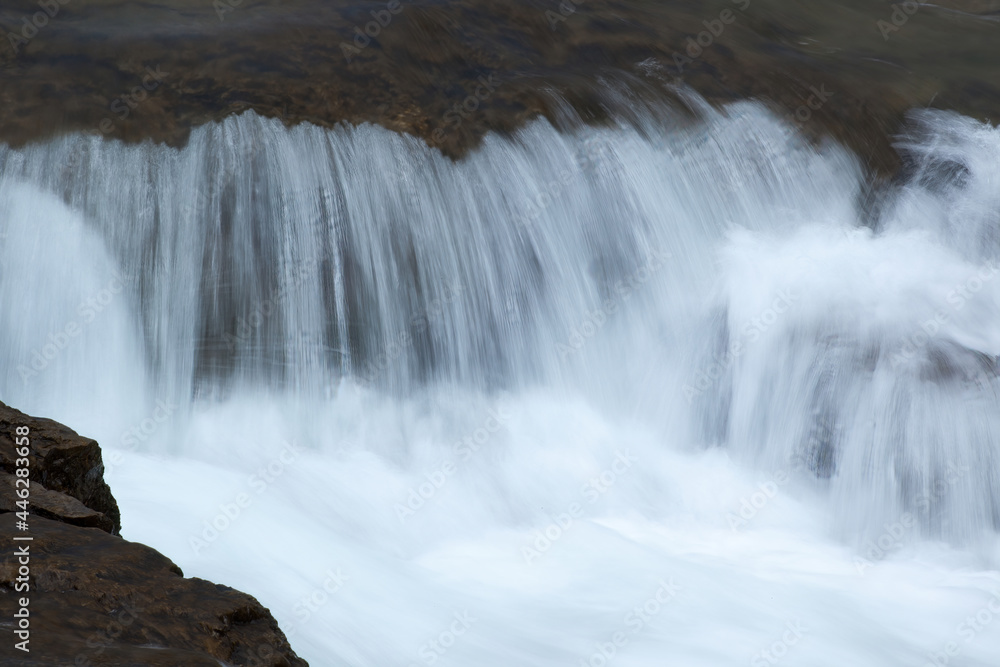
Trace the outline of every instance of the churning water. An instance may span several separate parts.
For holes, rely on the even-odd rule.
[[[668,113],[612,128],[561,131],[538,121],[511,137],[490,136],[479,150],[456,164],[414,139],[377,128],[292,128],[248,114],[198,129],[183,150],[71,136],[19,150],[0,148],[0,399],[22,410],[65,422],[104,445],[110,484],[123,509],[124,535],[162,550],[187,572],[251,592],[273,611],[298,652],[315,665],[807,666],[956,664],[987,667],[1000,663],[998,547],[1000,418],[996,361],[1000,351],[1000,132],[956,115],[922,111],[898,144],[907,168],[891,188],[871,189],[854,157],[837,145],[811,146],[791,127],[754,103],[740,103],[692,127]]]

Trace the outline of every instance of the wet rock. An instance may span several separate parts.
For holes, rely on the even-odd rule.
[[[8,550],[0,566],[0,597],[6,610],[15,609],[14,597],[29,596],[31,617],[30,654],[12,648],[12,616],[7,613],[0,623],[7,638],[0,647],[0,663],[7,665],[133,665],[173,667],[193,665],[304,666],[308,663],[296,656],[269,611],[250,595],[197,578],[184,578],[178,566],[152,548],[121,539],[97,528],[82,528],[32,515],[29,532],[17,535],[30,535],[30,592],[23,593],[13,590],[18,566]],[[0,515],[0,540],[5,545],[15,544],[13,514]]]
[[[69,3],[37,30],[23,22],[39,10],[35,0],[8,0],[0,10],[0,33],[32,36],[0,45],[0,140],[16,145],[70,131],[85,131],[110,139],[184,144],[192,127],[250,109],[290,125],[306,121],[323,126],[370,122],[420,137],[453,158],[463,155],[489,131],[511,132],[537,116],[565,125],[568,110],[577,122],[600,124],[648,101],[684,106],[675,86],[690,87],[714,104],[755,97],[771,105],[805,135],[817,140],[831,136],[852,147],[870,170],[887,175],[899,166],[891,141],[909,109],[932,105],[984,119],[1000,117],[1000,89],[992,66],[1000,56],[1000,41],[995,39],[997,3],[993,0],[948,0],[920,7],[898,30],[882,35],[877,22],[890,20],[894,8],[878,3],[789,3],[784,0],[674,0],[670,2],[457,0],[446,5],[426,0],[401,0],[391,13],[382,6],[320,0],[244,0]]]
[[[92,511],[102,514],[110,521],[109,532],[116,534],[120,531],[120,513],[116,502],[103,478],[104,470],[100,447],[96,441],[78,435],[75,431],[52,420],[35,418],[0,403],[0,469],[9,474],[15,472],[15,427],[26,426],[30,429],[31,459],[29,479],[36,482],[47,490],[64,494],[77,500]],[[42,497],[53,499],[51,495],[45,493]]]
[[[199,666],[307,667],[307,663],[295,654],[269,611],[250,595],[197,578],[185,578],[176,564],[150,547],[121,539],[118,505],[104,481],[99,444],[51,420],[33,418],[0,403],[0,508],[0,605],[12,612],[0,619],[0,633],[8,638],[0,644],[0,664],[7,666],[61,665],[90,666]],[[18,497],[15,493],[15,428],[28,425],[31,454],[28,530],[17,530]],[[13,647],[14,612],[23,596],[29,598],[30,638],[28,654]],[[28,592],[18,580],[23,557],[14,551],[28,547]],[[31,540],[14,541],[15,536]]]
[[[109,533],[116,533],[116,527],[113,521],[105,514],[89,508],[77,499],[64,493],[48,490],[36,481],[29,482],[30,513],[50,519],[82,527],[95,527]],[[15,483],[16,477],[7,473],[0,473],[0,512],[18,512],[16,504],[18,497],[15,492]]]

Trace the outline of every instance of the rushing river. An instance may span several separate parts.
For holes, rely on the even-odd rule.
[[[0,399],[26,412],[57,419],[102,443],[111,486],[123,510],[123,535],[161,550],[187,573],[247,590],[272,610],[297,652],[316,666],[761,666],[996,666],[1000,660],[1000,574],[996,572],[1000,515],[1000,279],[1000,132],[955,114],[915,113],[897,146],[907,165],[898,181],[872,193],[854,156],[840,146],[807,144],[795,125],[750,102],[731,105],[692,127],[668,110],[612,127],[559,132],[540,120],[453,163],[417,139],[372,126],[292,129],[249,113],[197,129],[183,150],[70,135],[16,150],[0,146]]]

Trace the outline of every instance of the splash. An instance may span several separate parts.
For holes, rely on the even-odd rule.
[[[223,579],[261,596],[314,664],[663,664],[774,664],[866,664],[926,660],[998,578],[978,569],[993,562],[998,515],[996,358],[1000,351],[996,163],[1000,133],[965,118],[936,112],[917,115],[899,145],[907,165],[903,178],[866,209],[864,175],[852,155],[834,144],[814,147],[758,105],[745,103],[710,112],[697,127],[674,121],[670,111],[615,127],[559,132],[539,121],[510,137],[489,136],[480,150],[456,164],[420,142],[373,126],[289,129],[249,113],[198,129],[183,150],[71,136],[19,150],[0,148],[0,295],[4,402],[69,423],[106,446],[127,535],[161,548],[191,573]],[[989,664],[1000,645],[979,635],[963,651],[968,664]],[[954,588],[944,593],[929,562],[947,564]],[[914,616],[931,590],[941,602],[933,615]],[[703,633],[708,618],[733,640],[722,644]],[[873,606],[872,582],[896,596]]]

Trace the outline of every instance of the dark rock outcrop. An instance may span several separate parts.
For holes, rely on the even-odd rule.
[[[132,141],[148,138],[181,146],[193,127],[248,109],[293,124],[304,120],[320,125],[371,122],[421,137],[450,156],[460,156],[489,131],[507,132],[540,115],[559,122],[568,104],[587,123],[598,123],[647,97],[665,97],[674,85],[688,85],[714,104],[752,97],[767,101],[793,117],[806,135],[833,136],[850,146],[878,173],[894,172],[899,161],[890,143],[908,109],[932,105],[983,118],[1000,118],[1000,89],[994,71],[1000,48],[995,32],[1000,0],[940,0],[909,15],[888,2],[789,3],[785,0],[729,0],[649,2],[638,0],[474,0],[355,3],[338,0],[183,0],[68,2],[38,30],[28,20],[40,10],[36,0],[5,0],[0,13],[0,107],[0,140],[15,145],[72,130]]]
[[[67,522],[78,525],[97,526],[113,534],[118,534],[121,526],[119,509],[109,487],[103,479],[104,468],[99,445],[96,441],[78,435],[75,431],[52,420],[31,417],[0,403],[0,469],[9,474],[15,472],[14,429],[20,425],[30,428],[31,460],[29,479],[34,482],[31,495],[35,508],[42,517],[61,518],[56,507],[63,507],[69,514],[65,515]],[[0,477],[0,507],[9,511],[8,500],[14,497],[4,479]],[[68,519],[79,515],[79,504],[102,517],[84,523]],[[69,498],[58,498],[59,493]]]
[[[32,418],[0,403],[0,461],[5,472],[0,475],[0,600],[5,611],[0,619],[0,664],[25,667],[37,665],[198,666],[240,665],[304,667],[308,664],[294,653],[270,612],[250,595],[197,578],[185,578],[179,567],[154,549],[116,536],[121,524],[117,505],[105,481],[98,443],[50,420]],[[15,526],[16,496],[13,492],[14,434],[17,426],[29,426],[31,444],[29,531],[17,531]],[[13,614],[19,597],[30,598],[30,653],[14,649]],[[13,551],[27,543],[30,553],[29,592],[17,592],[15,586],[19,565]],[[34,539],[15,542],[14,535]]]
[[[31,481],[29,486],[30,492],[30,512],[38,516],[82,527],[95,527],[112,534],[117,534],[118,528],[108,515],[90,508],[71,495],[47,489],[37,482]],[[0,512],[18,512],[15,484],[16,477],[5,472],[0,474]]]

